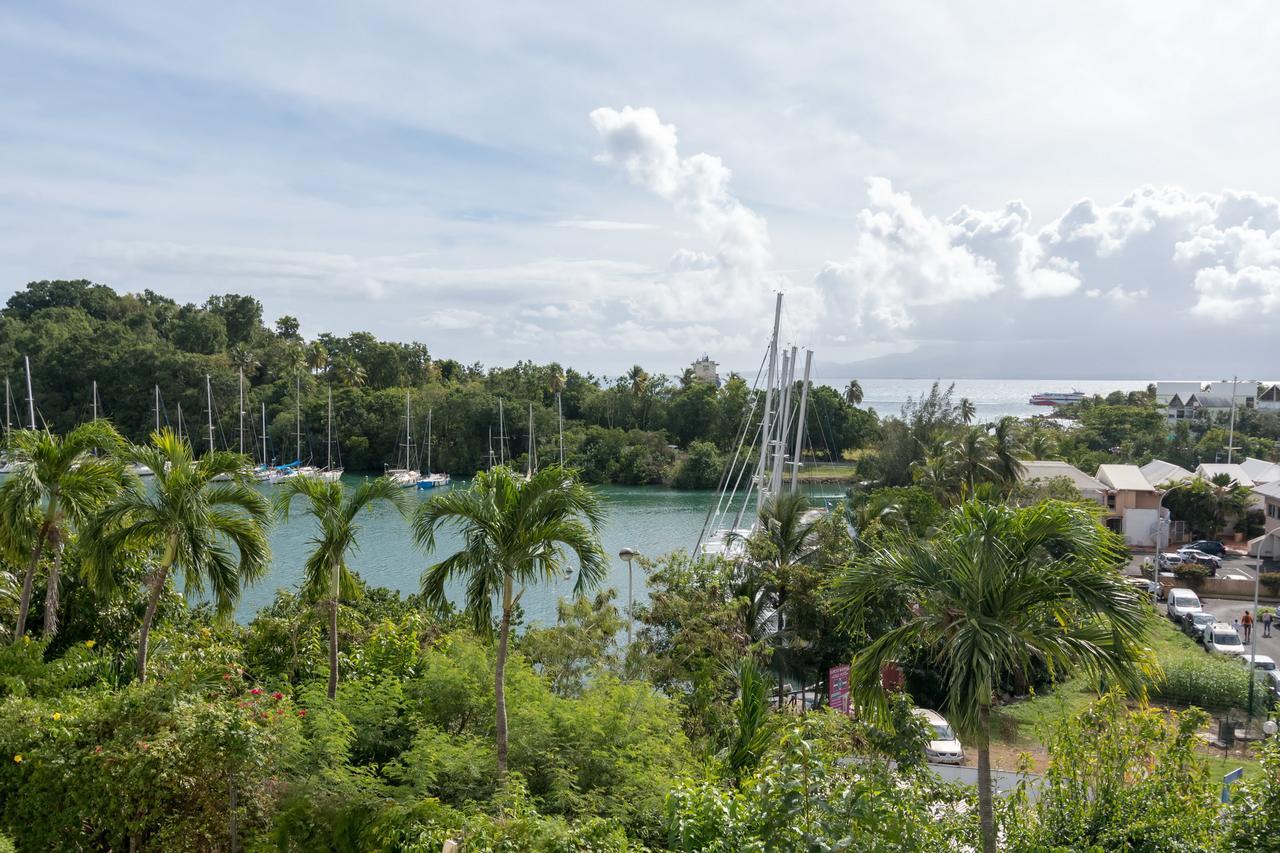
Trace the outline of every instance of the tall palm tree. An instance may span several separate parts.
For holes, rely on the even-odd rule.
[[[252,352],[245,347],[237,345],[231,348],[229,355],[232,365],[245,374],[250,376],[260,363]]]
[[[627,373],[625,377],[632,395],[638,397],[645,393],[649,386],[650,382],[650,378],[646,371],[639,365],[634,365]]]
[[[1027,436],[1023,447],[1022,454],[1025,458],[1036,460],[1052,460],[1056,458],[1058,450],[1056,438],[1048,429],[1038,425],[1033,425]]]
[[[883,714],[887,708],[879,677],[885,664],[924,651],[944,677],[947,716],[966,736],[977,739],[979,808],[984,851],[995,851],[990,758],[990,711],[996,685],[1007,676],[1029,682],[1033,665],[1044,664],[1058,677],[1074,668],[1136,688],[1148,659],[1142,647],[1150,610],[1114,568],[1127,558],[1121,542],[1097,523],[1089,509],[1051,500],[1025,509],[971,501],[953,508],[936,536],[926,541],[903,536],[889,547],[855,560],[834,583],[832,596],[851,627],[864,625],[866,609],[892,600],[904,603],[898,625],[875,639],[854,658],[850,678],[853,695],[871,712]]]
[[[566,376],[563,370],[556,366],[552,366],[549,370],[547,378],[547,385],[548,389],[552,394],[557,395],[561,394],[566,386]]]
[[[910,466],[914,483],[928,491],[943,504],[951,503],[959,491],[956,479],[955,468],[949,455],[944,449],[912,462]]]
[[[994,457],[994,470],[1000,482],[1007,485],[1016,482],[1022,474],[1025,467],[1019,458],[1023,448],[1019,432],[1020,428],[1017,418],[1010,416],[1002,417],[995,425],[990,435],[990,447]]]
[[[857,379],[852,379],[847,385],[844,391],[844,399],[851,405],[856,406],[860,405],[864,398],[864,393],[862,387]]]
[[[553,464],[534,473],[528,479],[504,465],[477,474],[470,487],[441,493],[419,507],[412,522],[416,542],[429,552],[435,550],[438,532],[447,525],[459,528],[465,541],[461,550],[426,569],[422,577],[422,590],[427,602],[439,607],[446,605],[445,583],[456,576],[465,582],[465,608],[479,631],[492,630],[494,599],[500,606],[495,667],[497,766],[499,778],[506,778],[508,751],[508,736],[504,677],[512,612],[527,585],[560,577],[567,551],[576,555],[579,566],[575,595],[597,585],[605,576],[608,562],[599,539],[605,510],[597,493],[581,483],[574,472]]]
[[[353,356],[345,355],[330,364],[339,383],[351,387],[362,387],[367,379],[367,374],[363,366]]]
[[[140,629],[137,678],[145,683],[149,634],[159,598],[172,571],[182,570],[187,595],[210,591],[219,615],[230,615],[243,587],[261,577],[271,558],[266,532],[270,517],[270,503],[243,478],[249,463],[239,454],[216,450],[194,460],[191,446],[168,428],[152,434],[151,445],[130,447],[123,455],[127,461],[144,464],[155,473],[150,488],[131,487],[104,508],[89,525],[83,538],[88,544],[85,565],[89,582],[102,593],[114,592],[119,580],[115,572],[123,553],[145,551],[157,559],[147,579],[148,601]]]
[[[956,408],[956,412],[961,421],[966,425],[970,425],[976,416],[976,408],[972,401],[966,397],[962,397],[959,401]]]
[[[999,479],[996,467],[998,463],[991,441],[983,429],[974,428],[965,432],[960,438],[947,442],[946,447],[947,456],[957,477],[968,486],[971,496],[978,484]]]
[[[329,364],[329,355],[327,350],[321,341],[315,341],[307,346],[306,353],[307,366],[314,375],[318,375],[326,369]]]
[[[360,531],[357,519],[361,511],[380,501],[388,501],[403,513],[405,509],[405,491],[388,478],[367,480],[348,495],[340,482],[327,482],[313,477],[294,477],[285,481],[283,489],[275,498],[275,513],[283,521],[288,521],[294,497],[306,498],[306,513],[317,521],[318,532],[311,542],[315,547],[305,562],[301,596],[309,602],[323,602],[328,606],[330,667],[327,697],[335,699],[338,679],[338,607],[341,598],[352,598],[359,592],[348,565],[348,555],[358,548],[357,538]]]
[[[24,636],[33,590],[35,573],[46,550],[52,549],[53,561],[46,585],[44,634],[51,637],[57,630],[61,558],[69,526],[82,526],[99,508],[119,492],[125,481],[124,468],[113,454],[124,445],[120,434],[106,420],[82,424],[63,437],[43,430],[15,430],[11,437],[12,472],[0,487],[0,520],[13,538],[24,537],[26,558],[13,641],[17,642]],[[94,456],[96,450],[107,450],[108,456]]]

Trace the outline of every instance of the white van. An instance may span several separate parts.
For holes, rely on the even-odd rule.
[[[1187,589],[1174,589],[1169,592],[1167,600],[1167,616],[1176,623],[1181,623],[1190,613],[1202,610],[1202,605],[1195,592]]]

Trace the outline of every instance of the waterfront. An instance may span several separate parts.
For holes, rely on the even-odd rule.
[[[600,486],[610,512],[601,539],[610,558],[610,574],[604,585],[617,589],[619,607],[625,604],[628,568],[615,556],[625,546],[648,556],[660,556],[679,549],[693,549],[710,503],[716,498],[713,492],[676,490],[663,487]],[[407,523],[392,508],[378,504],[361,517],[360,549],[351,556],[350,567],[371,585],[387,587],[408,594],[417,591],[421,572],[430,563],[442,559],[461,546],[460,536],[450,528],[439,537],[437,553],[428,556],[414,547]],[[313,521],[299,512],[287,523],[274,525],[270,534],[273,557],[267,577],[245,591],[236,612],[236,619],[247,622],[256,611],[269,604],[279,588],[296,589],[314,532]],[[562,580],[528,589],[522,600],[526,623],[554,621],[558,599],[571,593],[572,581]],[[647,599],[643,575],[638,564],[634,565],[634,599],[641,602]],[[834,487],[813,490],[814,496],[834,494]],[[361,481],[361,477],[348,475],[343,478],[348,487]],[[413,492],[415,501],[428,499],[431,491]],[[458,600],[459,587],[454,584],[450,599]],[[456,481],[452,488],[466,488],[463,482]],[[266,494],[271,495],[270,486],[261,486]]]

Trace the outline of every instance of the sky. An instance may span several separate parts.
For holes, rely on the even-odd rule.
[[[1161,378],[1280,375],[1280,64],[1274,61],[1280,18],[1264,3],[781,3],[188,3],[5,1],[0,17],[0,297],[34,279],[88,278],[124,291],[154,290],[186,303],[217,293],[253,293],[269,318],[297,315],[305,335],[366,330],[385,338],[425,342],[433,355],[496,366],[534,358],[611,376],[638,362],[653,372],[677,373],[703,352],[730,368],[753,372],[767,344],[774,292],[784,291],[783,341],[813,349],[827,377]]]

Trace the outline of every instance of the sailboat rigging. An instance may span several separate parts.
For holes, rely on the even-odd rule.
[[[419,479],[417,485],[418,489],[432,489],[446,486],[450,484],[450,476],[446,473],[432,473],[432,451],[433,429],[432,418],[433,410],[428,408],[426,456],[426,471]]]
[[[402,467],[389,468],[385,471],[385,475],[398,485],[405,487],[415,487],[421,478],[419,470],[415,466],[417,462],[413,441],[410,396],[410,392],[406,389],[405,396],[405,422],[404,441],[400,446],[403,450],[403,454],[398,456],[397,465]]]

